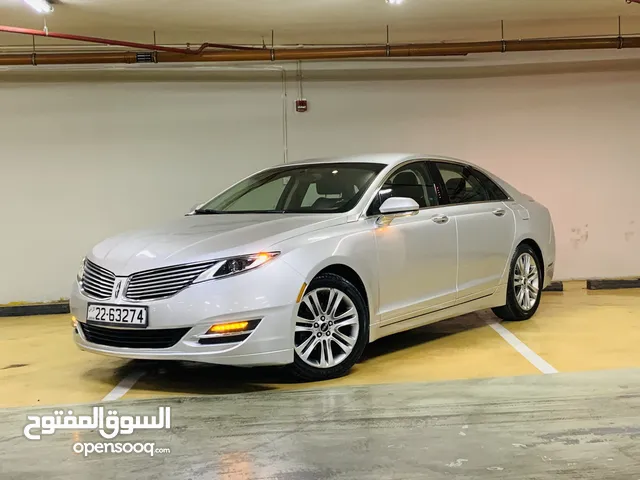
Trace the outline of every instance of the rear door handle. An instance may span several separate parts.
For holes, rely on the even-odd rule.
[[[436,215],[432,217],[432,221],[439,224],[443,224],[449,221],[449,217],[445,215]]]
[[[500,217],[504,215],[506,213],[504,209],[496,209],[492,211],[493,214]]]

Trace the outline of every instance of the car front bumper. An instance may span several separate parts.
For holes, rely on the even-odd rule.
[[[168,360],[178,360],[240,366],[285,365],[293,362],[293,337],[295,325],[294,319],[298,306],[296,302],[304,281],[303,277],[284,262],[275,261],[253,271],[222,279],[195,284],[167,299],[147,302],[139,302],[107,300],[95,300],[82,293],[77,283],[73,286],[70,302],[71,312],[78,324],[73,333],[75,342],[80,349],[99,354],[131,359]],[[86,323],[87,309],[89,303],[99,304],[148,306],[148,326],[145,330],[159,330],[179,328],[187,329],[186,333],[174,345],[167,348],[135,348],[106,345],[89,341],[83,327]],[[200,344],[199,339],[214,324],[241,321],[245,320],[261,320],[257,326],[245,340],[214,344]],[[133,335],[142,329],[115,327],[109,324],[100,324],[101,328],[116,330],[120,338],[126,338],[127,333]]]

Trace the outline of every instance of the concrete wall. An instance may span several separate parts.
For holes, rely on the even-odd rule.
[[[0,231],[0,302],[52,300],[67,296],[82,256],[94,243],[113,233],[164,220],[186,213],[194,203],[207,199],[231,181],[282,160],[281,105],[279,84],[139,83],[43,83],[16,85],[0,84]]]
[[[260,168],[282,161],[282,107],[279,74],[253,82],[214,81],[190,78],[155,81],[122,81],[43,78],[0,83],[0,303],[15,301],[45,301],[67,296],[80,260],[92,244],[113,233],[182,215],[192,204],[210,197],[224,186]],[[293,113],[292,101],[297,94],[295,81],[289,84],[288,138],[289,158],[382,151],[416,151],[457,156],[485,166],[548,206],[555,220],[557,239],[557,279],[640,275],[640,218],[637,185],[640,174],[640,140],[634,120],[640,110],[640,70],[476,78],[307,81],[303,91],[310,104],[309,113]]]

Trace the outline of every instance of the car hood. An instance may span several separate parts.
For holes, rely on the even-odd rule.
[[[136,272],[165,266],[223,258],[238,255],[255,253],[268,250],[281,241],[313,231],[347,222],[347,215],[320,214],[215,214],[186,216],[167,224],[147,229],[125,233],[105,240],[94,247],[88,256],[89,259],[120,276],[126,276]]]

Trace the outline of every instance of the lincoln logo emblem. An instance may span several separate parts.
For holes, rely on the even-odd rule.
[[[122,282],[121,280],[118,280],[115,285],[114,290],[114,298],[117,298],[120,292],[120,290]]]

